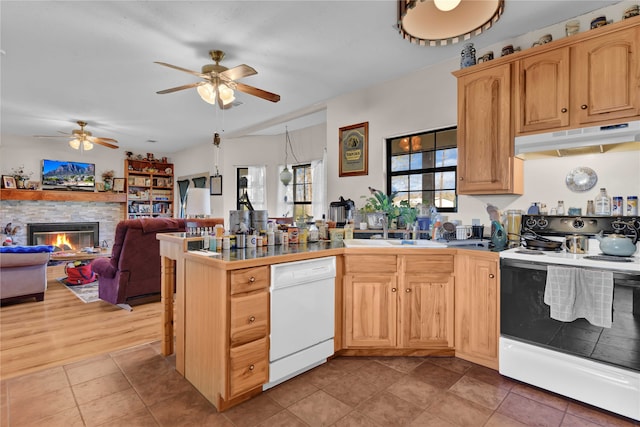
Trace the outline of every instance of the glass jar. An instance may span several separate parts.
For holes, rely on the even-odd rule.
[[[611,216],[611,200],[607,193],[606,188],[600,188],[600,193],[596,197],[594,201],[595,207],[595,215],[606,216]]]
[[[595,215],[595,211],[594,202],[593,200],[588,200],[587,203],[586,211],[586,215]]]
[[[557,215],[564,215],[565,213],[564,202],[561,200],[559,200],[558,203],[556,210]]]

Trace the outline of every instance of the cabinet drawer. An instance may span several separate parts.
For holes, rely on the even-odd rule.
[[[404,255],[405,265],[405,273],[452,273],[454,270],[454,259],[453,255],[433,255],[429,254],[424,256],[418,255]]]
[[[230,345],[233,347],[247,343],[268,336],[269,314],[268,306],[269,302],[269,293],[265,291],[246,295],[231,297],[230,308]]]
[[[348,273],[393,273],[397,271],[396,255],[349,255],[345,257],[345,271]]]
[[[269,285],[269,266],[260,266],[262,267],[249,268],[230,272],[230,281],[231,287],[230,291],[231,295],[258,290],[259,289],[267,288]]]
[[[244,345],[230,349],[229,393],[231,398],[248,391],[265,383],[268,381],[268,354],[267,337]]]

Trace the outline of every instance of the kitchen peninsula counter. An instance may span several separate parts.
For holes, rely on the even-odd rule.
[[[330,256],[336,256],[335,307],[335,353],[348,355],[384,354],[389,355],[454,355],[453,288],[457,255],[495,257],[496,266],[498,255],[485,248],[379,247],[346,248],[341,241],[331,241],[227,250],[214,253],[190,249],[189,242],[202,242],[202,237],[179,233],[158,234],[162,262],[162,289],[164,332],[162,350],[163,355],[176,354],[176,370],[183,375],[209,400],[221,411],[231,407],[262,392],[262,386],[268,377],[269,299],[270,265]],[[371,284],[380,291],[392,290],[391,305],[410,303],[422,311],[408,318],[414,325],[408,329],[396,318],[388,318],[389,326],[396,330],[388,343],[360,340],[353,332],[353,325],[360,325],[360,320],[345,316],[349,303],[353,305],[354,285],[359,289],[361,273],[365,285]],[[399,273],[378,274],[376,269],[397,267]],[[425,317],[437,322],[434,329],[430,326],[421,329]],[[174,352],[173,294],[175,286],[175,348]],[[438,302],[434,312],[424,298]],[[381,283],[379,276],[389,277],[389,283]],[[405,300],[415,295],[419,299]],[[365,304],[370,310],[377,307]]]

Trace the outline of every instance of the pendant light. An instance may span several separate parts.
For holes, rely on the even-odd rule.
[[[288,154],[288,145],[291,145],[287,127],[285,129],[285,167],[281,172],[279,176],[280,180],[285,187],[289,185],[293,177],[292,173],[288,170],[287,166]]]

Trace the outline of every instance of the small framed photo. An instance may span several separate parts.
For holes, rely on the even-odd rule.
[[[26,185],[26,188],[30,190],[39,190],[41,185],[39,181],[28,181]]]
[[[125,187],[125,178],[114,178],[113,181],[113,191],[116,192],[123,192]]]
[[[12,176],[2,176],[2,182],[3,188],[8,189],[15,189],[16,187],[16,182],[14,177]]]
[[[216,175],[210,177],[210,195],[222,195],[222,175]]]

